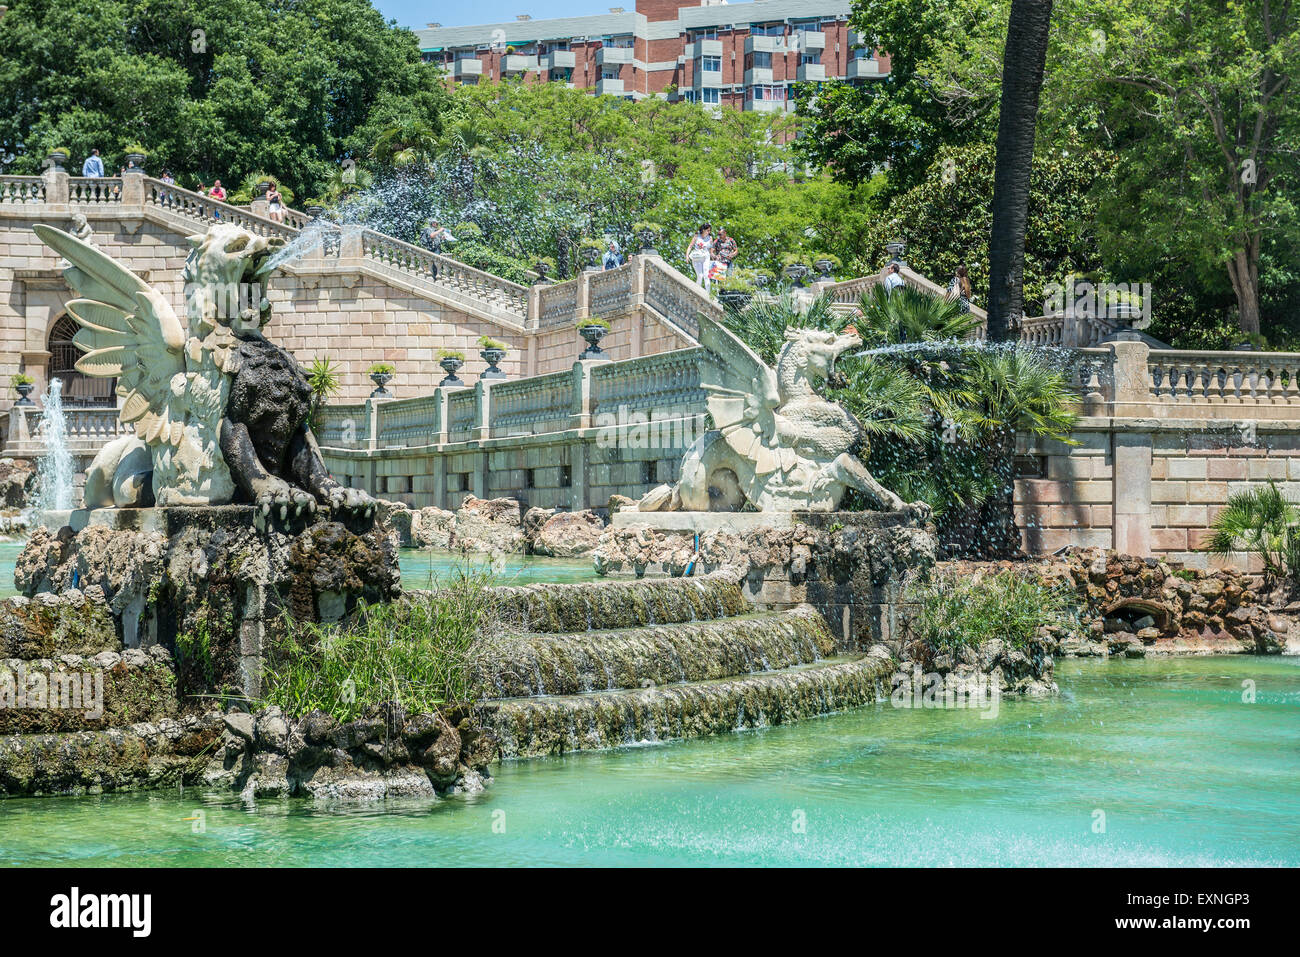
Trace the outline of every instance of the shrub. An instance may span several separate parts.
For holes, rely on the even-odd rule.
[[[369,367],[367,371],[367,375],[389,375],[391,376],[395,374],[395,366],[387,362],[376,362]]]
[[[578,320],[575,324],[575,328],[580,329],[589,326],[598,326],[603,328],[608,331],[611,326],[609,321],[603,318],[596,316]]]
[[[355,719],[372,706],[393,700],[412,712],[431,712],[446,704],[472,701],[475,691],[470,682],[475,663],[486,656],[501,627],[489,573],[463,571],[444,588],[403,601],[363,606],[346,625],[292,624],[265,675],[266,701],[297,717],[318,708],[343,722]]]
[[[34,380],[29,374],[19,372],[11,376],[11,383],[14,387],[21,385],[28,385],[33,384]]]
[[[464,362],[465,358],[465,352],[443,348],[438,350],[436,357],[440,362],[442,359],[451,358]]]
[[[1287,575],[1294,577],[1300,573],[1300,536],[1295,528],[1300,522],[1300,506],[1285,496],[1274,482],[1270,481],[1267,485],[1230,495],[1224,508],[1214,520],[1211,534],[1204,549],[1217,555],[1258,554],[1262,560],[1265,588],[1271,588]]]
[[[509,347],[505,343],[485,335],[478,338],[478,344],[481,350],[497,349],[503,351],[509,351]]]
[[[1028,647],[1042,626],[1068,627],[1076,623],[1073,594],[1065,584],[1047,585],[1031,577],[1011,571],[993,573],[960,574],[942,570],[925,580],[916,580],[907,586],[904,600],[917,604],[917,612],[907,625],[911,635],[934,653],[951,653],[963,647],[977,647],[996,638],[1011,647],[1022,650]]]

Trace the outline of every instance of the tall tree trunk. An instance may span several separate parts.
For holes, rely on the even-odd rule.
[[[1228,272],[1238,304],[1238,320],[1240,329],[1247,334],[1258,334],[1261,330],[1259,304],[1258,269],[1258,256],[1259,246],[1257,238],[1247,239],[1246,248],[1237,250],[1228,263]]]
[[[1023,277],[1024,245],[1037,113],[1048,45],[1052,0],[1012,0],[1005,46],[996,155],[992,226],[989,251],[990,278],[987,338],[991,341],[1007,340],[1023,315]]]

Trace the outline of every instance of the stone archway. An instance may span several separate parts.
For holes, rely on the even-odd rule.
[[[112,407],[116,405],[116,379],[110,379],[87,376],[75,369],[75,363],[82,353],[74,343],[73,338],[79,328],[77,322],[65,312],[58,317],[52,325],[47,340],[47,350],[50,356],[47,361],[46,382],[52,381],[55,377],[63,381],[62,393],[66,407]]]

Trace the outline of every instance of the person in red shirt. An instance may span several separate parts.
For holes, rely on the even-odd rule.
[[[209,197],[222,202],[226,201],[226,190],[222,187],[220,179],[215,179],[212,187],[208,192]],[[214,209],[213,214],[215,220],[221,220],[220,209]]]

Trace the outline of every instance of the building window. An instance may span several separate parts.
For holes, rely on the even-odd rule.
[[[688,31],[688,42],[695,42],[701,40],[718,40],[718,31],[715,27],[714,28],[700,29]]]
[[[721,57],[717,56],[702,56],[700,69],[706,71],[721,72]]]
[[[692,89],[687,89],[683,90],[679,90],[679,97],[686,102],[694,103],[696,99],[695,91]]]
[[[603,47],[608,48],[622,48],[631,49],[634,45],[634,38],[629,35],[621,35],[619,36],[609,36],[603,37],[601,42]]]
[[[785,33],[785,23],[778,20],[778,22],[755,24],[751,24],[750,31],[751,35],[768,36],[783,36]]]
[[[756,51],[747,55],[745,59],[745,69],[771,69],[772,65],[772,52]]]
[[[716,88],[705,88],[701,90],[701,102],[707,104],[720,104],[721,90]]]
[[[615,80],[620,79],[620,71],[616,68],[611,68],[602,70],[601,77],[602,80]]]
[[[62,382],[63,403],[70,407],[93,406],[115,406],[117,401],[115,395],[116,379],[90,377],[73,368],[83,352],[73,343],[73,338],[80,328],[76,321],[65,314],[58,319],[52,328],[47,343],[47,348],[51,355],[47,365],[47,383],[58,377]]]
[[[786,97],[786,87],[778,85],[755,85],[747,88],[747,97],[752,100],[761,101],[784,101]]]
[[[801,65],[816,65],[821,63],[820,53],[816,52],[808,52],[806,51],[801,54],[800,61]]]

